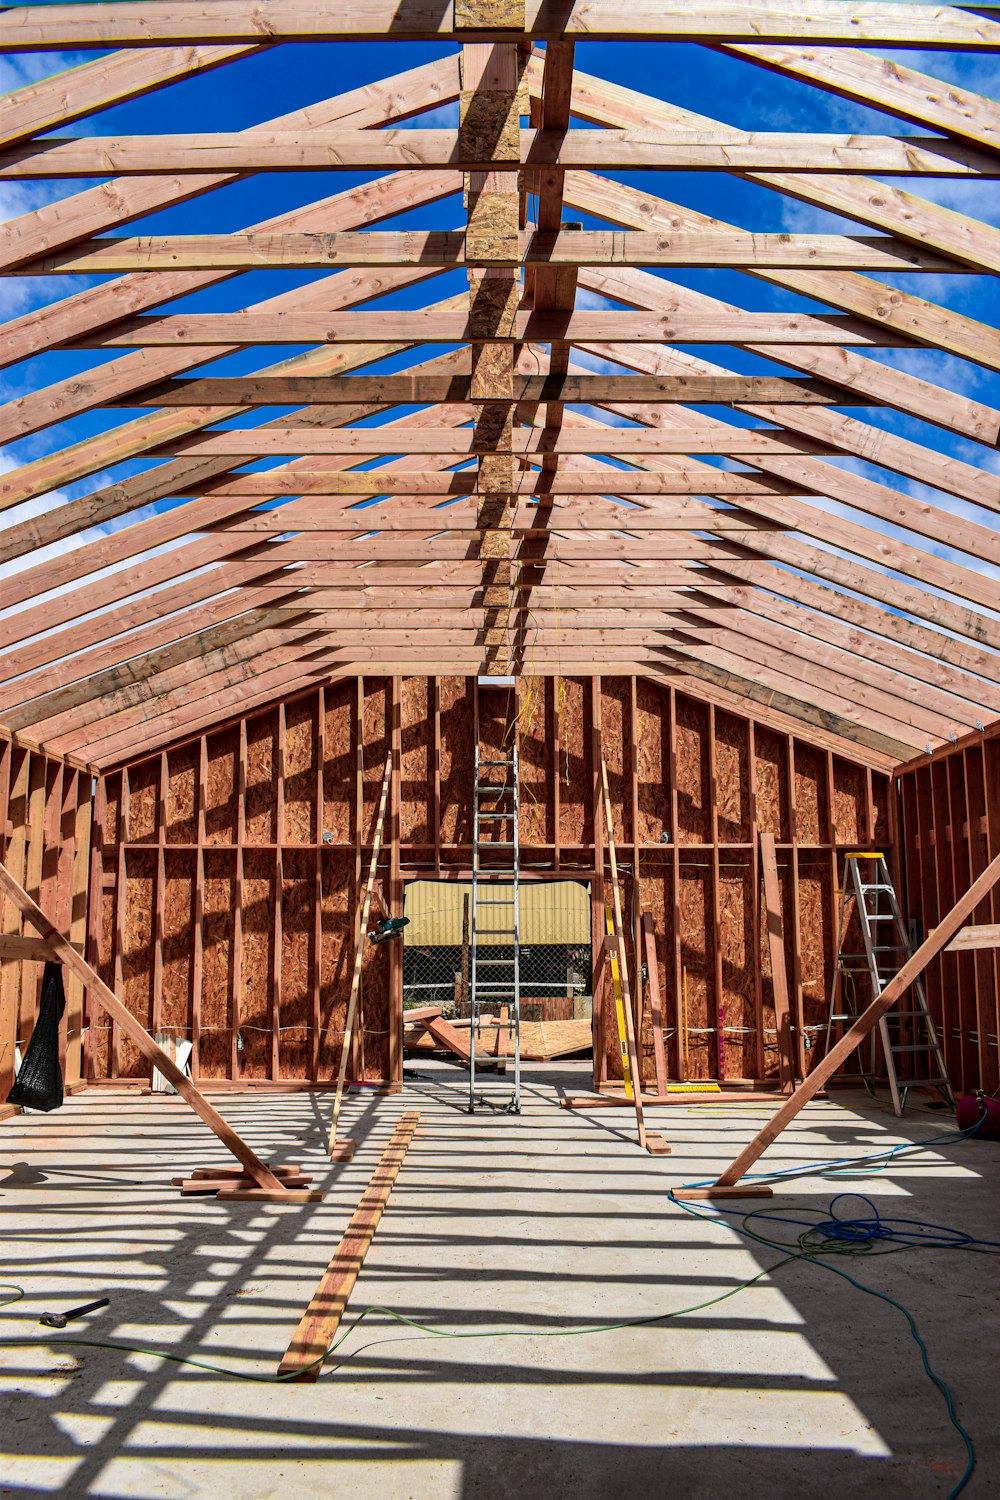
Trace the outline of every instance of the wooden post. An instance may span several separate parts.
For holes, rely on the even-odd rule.
[[[737,1186],[744,1175],[803,1108],[820,1090],[934,959],[943,952],[970,915],[1000,880],[1000,858],[999,854],[969,889],[950,910],[879,995],[857,1019],[840,1040],[803,1081],[765,1126],[710,1187],[676,1190],[677,1199],[736,1196],[771,1196],[771,1189],[761,1185]]]
[[[351,1160],[356,1144],[351,1138],[338,1139],[337,1134],[350,1052],[350,1046],[357,1006],[372,894],[374,886],[388,801],[393,759],[391,751],[386,758],[369,870],[360,918],[353,973],[345,1024],[329,1142],[329,1153],[333,1160]]]
[[[624,938],[622,910],[612,816],[612,808],[609,790],[606,764],[602,754],[600,760],[601,785],[613,902],[614,944],[617,949],[619,975],[622,992],[628,1058],[631,1074],[635,1082],[635,1109],[639,1144],[653,1155],[669,1154],[670,1148],[661,1135],[646,1132],[643,1115],[641,1077],[637,1057],[631,995]]]

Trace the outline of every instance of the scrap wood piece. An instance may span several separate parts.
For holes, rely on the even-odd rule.
[[[0,890],[35,928],[60,962],[80,979],[88,992],[139,1050],[170,1083],[189,1106],[214,1133],[259,1188],[281,1194],[286,1192],[277,1176],[225,1120],[174,1062],[63,934],[59,932],[32,898],[4,866],[0,863]]]
[[[745,1148],[710,1187],[674,1190],[676,1198],[734,1196],[732,1189],[740,1184],[740,1196],[771,1196],[771,1189],[757,1184],[749,1186],[740,1183],[743,1176],[852,1053],[866,1038],[959,930],[976,907],[1000,880],[1000,855],[997,856],[878,995]]]
[[[963,927],[947,945],[945,952],[986,950],[1000,948],[1000,924],[974,924]]]
[[[606,764],[602,753],[600,759],[601,781],[606,834],[611,872],[613,899],[614,927],[613,941],[617,950],[620,983],[622,991],[627,1053],[632,1075],[635,1079],[634,1102],[639,1144],[652,1154],[668,1154],[671,1148],[661,1135],[646,1132],[643,1114],[641,1077],[636,1050],[631,999],[625,949],[620,890],[618,882],[617,858],[614,840],[612,810]]]
[[[795,1068],[791,1037],[789,996],[780,885],[778,875],[774,834],[768,832],[760,832],[760,847],[768,941],[771,964],[775,1018],[781,1085],[789,1093],[794,1085]]]
[[[341,1111],[355,1017],[360,989],[364,950],[378,860],[380,852],[391,778],[392,750],[386,756],[370,864],[358,929],[351,986],[342,1041],[340,1064],[328,1145],[329,1154],[332,1160],[350,1160],[354,1153],[355,1144],[352,1138],[337,1139],[337,1130]]]
[[[400,1118],[361,1200],[295,1332],[278,1369],[279,1375],[288,1375],[298,1382],[316,1382],[322,1362],[335,1337],[352,1291],[406,1152],[420,1118],[419,1111],[408,1111]]]

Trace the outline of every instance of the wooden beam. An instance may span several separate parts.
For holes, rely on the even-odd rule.
[[[214,405],[240,410],[248,407],[314,405],[466,404],[472,401],[470,375],[418,376],[409,374],[337,376],[275,374],[259,376],[186,378],[153,385],[134,394],[104,403],[110,406],[143,407],[180,406],[201,407]],[[604,401],[731,406],[745,401],[773,404],[832,405],[860,404],[864,398],[821,381],[764,376],[556,375],[526,375],[515,371],[513,378],[514,400],[520,403],[556,402],[589,404]]]
[[[315,1382],[339,1328],[345,1309],[420,1118],[418,1111],[409,1111],[401,1117],[343,1237],[299,1323],[278,1369],[278,1375],[294,1381]]]
[[[768,1123],[720,1175],[712,1189],[701,1189],[702,1195],[718,1188],[734,1188],[764,1152],[835,1073],[841,1069],[844,1062],[919,977],[935,957],[944,950],[983,898],[989,894],[1000,879],[1000,858],[999,854],[928,935],[924,942],[797,1088]],[[687,1194],[680,1189],[674,1195],[682,1199]]]
[[[791,0],[773,0],[769,5],[738,3],[733,0],[702,0],[695,12],[685,5],[654,0],[576,0],[566,5],[547,0],[526,0],[522,30],[477,17],[470,6],[453,9],[421,0],[358,0],[348,9],[319,12],[298,0],[269,0],[266,31],[261,30],[259,14],[249,0],[216,0],[195,10],[175,0],[149,0],[139,17],[130,6],[120,10],[93,3],[11,7],[0,13],[0,46],[14,50],[93,48],[123,45],[145,47],[167,43],[321,41],[347,39],[442,41],[466,39],[471,30],[478,40],[510,42],[526,35],[545,41],[579,36],[589,41],[647,38],[661,41],[802,42],[980,50],[1000,49],[1000,27],[991,21],[959,9],[900,3],[860,10],[833,0],[814,0],[807,15]]]
[[[124,50],[26,84],[5,94],[3,120],[0,126],[0,143],[9,145],[143,95],[178,80],[198,75],[239,58],[252,55],[257,49],[256,45],[229,47],[166,48],[144,51]]]
[[[391,313],[352,312],[339,314],[236,312],[138,317],[124,320],[108,333],[84,334],[54,346],[83,349],[281,344],[382,343],[386,338],[447,344],[468,343],[482,337],[480,326],[463,314],[434,314],[421,311],[395,310]],[[514,311],[495,338],[510,343],[566,341],[575,342],[725,343],[826,344],[865,347],[911,347],[912,337],[859,318],[789,313],[722,313],[700,316],[613,312],[540,313],[529,310]]]
[[[16,264],[11,275],[95,274],[146,271],[234,271],[273,268],[420,267],[450,269],[478,263],[464,231],[435,230],[338,232],[261,230],[229,234],[163,235],[138,238],[110,236],[83,241],[61,251]],[[841,235],[757,233],[734,230],[690,229],[668,236],[658,232],[632,231],[539,229],[529,227],[517,235],[517,263],[531,267],[599,265],[695,268],[845,269],[889,272],[913,271],[953,274],[969,271],[952,259],[887,235],[847,237]]]
[[[963,927],[947,945],[944,951],[950,952],[963,951],[972,951],[1000,948],[1000,924],[980,924]]]
[[[465,172],[516,173],[521,167],[624,171],[652,169],[737,172],[868,173],[887,175],[992,178],[1000,174],[996,157],[971,145],[938,138],[816,134],[809,132],[684,131],[572,130],[521,129],[514,138],[515,153],[498,158],[490,153],[488,138],[476,132],[430,129],[333,130],[320,127],[306,132],[256,131],[250,140],[245,133],[77,137],[48,137],[0,150],[0,181],[110,176],[309,171],[389,171],[451,168]]]

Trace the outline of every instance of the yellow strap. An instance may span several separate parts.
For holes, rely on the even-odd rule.
[[[616,943],[612,943],[608,948],[614,996],[623,1077],[626,1096],[631,1100],[634,1096],[628,1048],[623,997],[621,987]],[[606,908],[606,925],[609,936],[615,937],[614,921],[610,909]]]

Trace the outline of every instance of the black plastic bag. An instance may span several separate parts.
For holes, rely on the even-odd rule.
[[[45,1112],[53,1111],[63,1104],[64,1092],[59,1057],[59,1029],[65,1006],[61,964],[50,962],[45,965],[38,1017],[15,1080],[7,1099],[8,1103]]]

